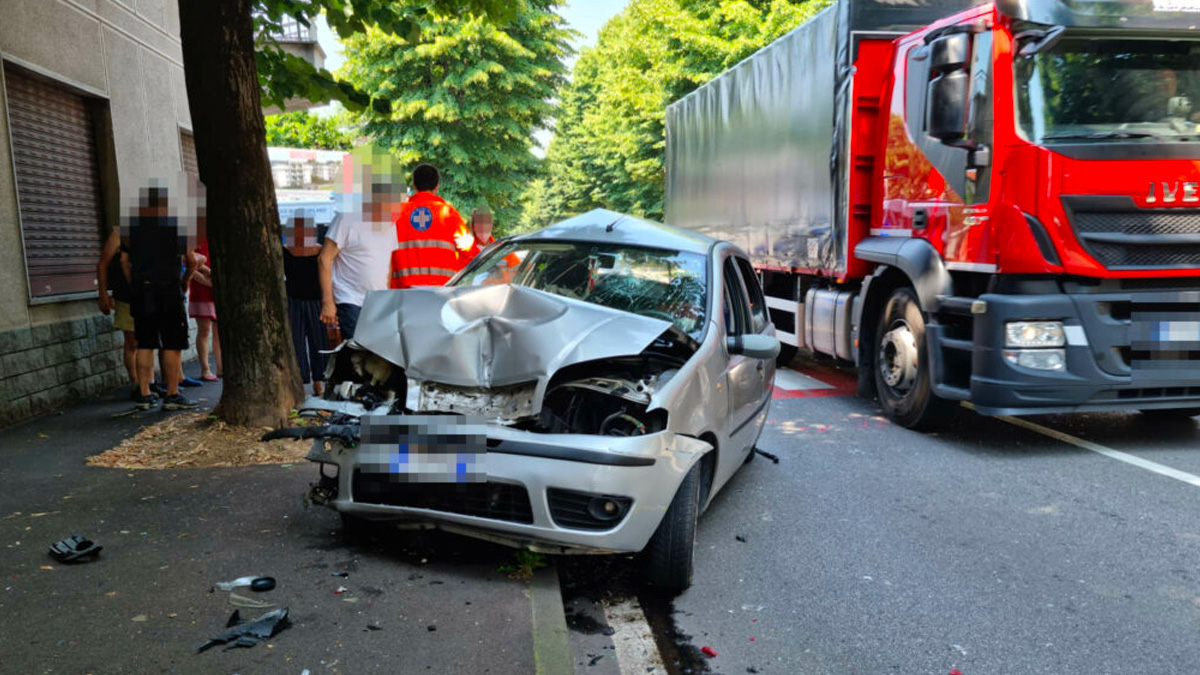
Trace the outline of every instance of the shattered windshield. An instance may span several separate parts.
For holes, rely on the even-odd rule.
[[[1015,68],[1018,116],[1024,136],[1032,142],[1103,142],[1115,139],[1126,142],[1200,141],[1200,41],[1123,40],[1083,38],[1064,38],[1055,46],[1031,57],[1016,57]]]
[[[583,242],[529,241],[502,244],[486,252],[486,257],[472,265],[453,285],[466,286],[512,283],[599,305],[671,322],[697,340],[704,331],[707,289],[705,255],[669,250]]]

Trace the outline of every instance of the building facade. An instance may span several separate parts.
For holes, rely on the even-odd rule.
[[[127,380],[121,358],[121,335],[112,328],[112,317],[99,314],[96,269],[103,236],[119,221],[121,188],[132,188],[152,176],[169,176],[196,167],[179,34],[178,6],[176,0],[0,0],[0,427],[51,410],[79,398],[107,390]]]

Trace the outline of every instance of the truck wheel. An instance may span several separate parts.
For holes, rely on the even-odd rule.
[[[780,351],[776,358],[777,367],[788,367],[792,361],[796,356],[798,352],[798,347],[791,345],[781,343],[780,347]]]
[[[692,578],[696,524],[699,511],[701,462],[697,461],[685,476],[662,520],[643,552],[646,578],[648,584],[673,596],[685,590],[691,585]]]
[[[874,358],[874,376],[878,400],[885,413],[901,426],[912,429],[928,427],[949,409],[948,403],[933,394],[925,340],[925,321],[914,291],[907,286],[894,290],[884,306],[877,325]]]

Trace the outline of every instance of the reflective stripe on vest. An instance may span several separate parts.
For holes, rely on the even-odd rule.
[[[451,242],[440,240],[426,239],[424,240],[410,240],[398,242],[398,249],[423,248],[425,247],[442,248],[452,251],[456,251],[455,247]]]

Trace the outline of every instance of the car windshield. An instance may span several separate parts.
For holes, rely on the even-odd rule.
[[[642,247],[580,242],[542,241],[522,241],[501,244],[490,249],[455,282],[456,287],[512,283],[595,304],[669,321],[691,337],[698,339],[704,330],[707,288],[705,256],[700,254]]]
[[[1032,142],[1110,142],[1114,139],[1127,142],[1200,141],[1200,41],[1105,40],[1085,38],[1063,38],[1057,45],[1030,57],[1016,57],[1017,113],[1024,136]]]

